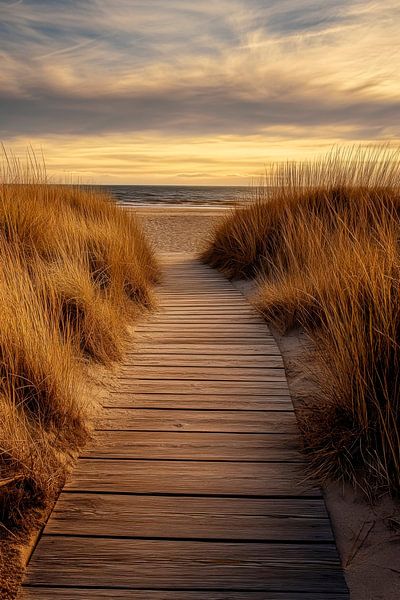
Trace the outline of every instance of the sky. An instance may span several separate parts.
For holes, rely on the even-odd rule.
[[[333,145],[397,143],[400,137],[400,3],[396,0],[133,0],[0,0],[0,142],[19,157],[29,148],[44,154],[49,174],[57,179],[68,178],[90,183],[246,185],[259,177],[270,162],[308,158],[327,151]]]

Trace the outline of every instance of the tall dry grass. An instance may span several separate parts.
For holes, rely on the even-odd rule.
[[[0,538],[12,538],[30,530],[38,512],[51,503],[61,486],[66,472],[77,450],[87,439],[93,407],[88,394],[88,366],[94,362],[108,366],[121,358],[127,334],[127,324],[153,305],[152,286],[158,278],[158,264],[135,218],[120,209],[108,198],[93,190],[70,186],[47,184],[35,164],[26,172],[10,160],[3,169],[3,178],[0,182],[0,520]]]
[[[258,277],[258,306],[268,320],[283,331],[299,326],[306,329],[314,343],[316,361],[315,370],[320,389],[312,399],[312,411],[302,422],[306,446],[315,472],[321,477],[347,478],[356,481],[369,491],[382,489],[400,493],[400,267],[399,246],[400,224],[400,167],[397,151],[380,148],[372,151],[357,149],[349,153],[333,152],[324,159],[311,163],[289,164],[275,167],[264,188],[258,188],[254,203],[238,208],[217,226],[203,259],[230,277]]]

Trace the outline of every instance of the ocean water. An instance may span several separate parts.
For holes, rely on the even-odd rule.
[[[112,195],[119,203],[141,205],[168,205],[172,204],[189,205],[205,205],[210,206],[232,204],[236,202],[244,200],[248,195],[250,190],[249,186],[183,186],[161,185],[102,185],[95,187]]]

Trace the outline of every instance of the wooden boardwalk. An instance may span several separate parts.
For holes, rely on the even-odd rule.
[[[45,600],[90,599],[197,600],[343,600],[348,597],[321,491],[305,480],[303,459],[298,450],[298,434],[281,355],[266,325],[231,283],[189,255],[165,255],[165,281],[160,290],[161,310],[137,329],[135,339],[119,377],[118,386],[105,406],[95,445],[81,455],[74,473],[63,492],[32,556],[24,585],[24,598]]]

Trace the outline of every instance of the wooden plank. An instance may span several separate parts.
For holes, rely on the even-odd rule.
[[[158,291],[161,297],[168,296],[178,296],[182,298],[188,298],[196,296],[199,292],[199,290],[192,290],[184,284],[182,287],[182,283],[186,281],[184,279],[180,284],[176,284],[172,289],[167,289],[163,286],[159,287]],[[216,296],[226,296],[234,300],[241,299],[244,305],[246,302],[246,298],[239,289],[233,287],[231,283],[220,288],[215,292]],[[210,293],[206,290],[203,290],[202,293],[206,294]]]
[[[208,307],[210,314],[216,315],[220,313],[237,311],[237,314],[260,316],[260,314],[256,308],[243,300],[242,296],[230,297],[220,297],[221,302],[215,302],[212,304],[206,304],[203,298],[199,298],[197,293],[195,297],[178,297],[169,299],[163,296],[160,299],[159,305],[162,313],[167,311],[171,316],[182,311],[182,309],[186,308],[198,314],[205,313]],[[215,299],[215,293],[211,296]]]
[[[184,294],[175,292],[161,293],[157,295],[160,306],[164,306],[170,303],[174,303],[175,306],[179,306],[179,304],[187,304],[196,305],[200,304],[203,306],[207,304],[211,307],[215,305],[222,306],[227,305],[240,306],[244,305],[242,296],[238,294],[232,293],[231,294],[227,293],[216,294],[215,292],[201,292],[197,291],[192,294]]]
[[[208,325],[212,324],[231,325],[233,326],[250,324],[251,325],[258,325],[269,332],[265,322],[260,322],[260,317],[256,314],[241,313],[238,309],[234,312],[230,313],[220,311],[214,314],[198,312],[189,313],[176,311],[175,313],[166,315],[162,313],[155,318],[151,319],[151,324],[156,325],[168,325],[172,327],[176,324],[182,324],[194,326],[197,325]]]
[[[124,365],[119,372],[128,372],[133,366],[170,367],[191,367],[195,366],[202,367],[223,367],[228,371],[234,367],[240,367],[259,368],[263,367],[272,369],[283,368],[283,361],[280,355],[258,356],[229,356],[223,355],[175,354],[171,353],[165,354],[150,354],[138,351],[136,354],[132,353],[125,358]]]
[[[120,408],[124,407],[133,408],[183,408],[204,410],[208,409],[231,410],[293,410],[291,398],[288,394],[264,396],[237,394],[233,393],[224,395],[218,394],[200,394],[182,393],[178,394],[158,393],[150,393],[122,392],[119,390],[111,393],[103,402],[104,407],[110,407]]]
[[[257,313],[245,311],[240,308],[226,309],[219,308],[218,310],[210,312],[197,307],[190,311],[186,306],[181,309],[177,309],[167,312],[161,308],[159,314],[150,320],[153,322],[173,323],[177,321],[192,322],[199,323],[225,321],[232,324],[249,322],[252,323],[259,323],[260,317]],[[267,327],[264,321],[263,327]]]
[[[261,382],[254,382],[250,381],[242,382],[217,381],[187,380],[176,381],[172,380],[164,380],[158,381],[142,379],[137,379],[131,382],[127,381],[121,381],[119,388],[121,392],[134,391],[139,394],[145,392],[179,394],[183,393],[210,394],[239,394],[269,396],[284,396],[288,394],[288,390],[287,383],[279,381]]]
[[[221,462],[170,461],[79,459],[75,471],[64,489],[75,491],[110,492],[126,492],[144,494],[178,494],[252,496],[321,496],[320,490],[309,481],[305,481],[305,473],[302,465],[297,463]]]
[[[169,281],[172,279],[177,279],[183,274],[188,277],[191,278],[203,277],[213,279],[224,282],[228,281],[226,278],[221,276],[221,274],[214,270],[204,266],[193,264],[180,266],[176,265],[168,265],[164,267],[165,280]]]
[[[326,514],[323,500],[299,499],[198,498],[194,497],[156,497],[103,494],[75,494],[63,493],[52,514],[46,528],[46,534],[61,534],[87,536],[114,536],[173,539],[180,538],[224,540],[233,540],[329,542],[333,540],[329,519]],[[282,527],[283,519],[286,526]]]
[[[219,381],[264,382],[277,381],[286,382],[285,372],[283,366],[277,368],[237,367],[233,366],[229,368],[209,366],[186,366],[182,367],[170,366],[158,366],[134,365],[132,366],[125,366],[119,370],[118,380],[126,381],[128,379],[133,382],[137,379],[166,380],[186,380]]]
[[[255,461],[281,461],[304,462],[304,458],[299,452],[299,442],[297,434],[249,434],[243,433],[237,434],[227,433],[159,431],[135,431],[134,435],[129,431],[96,431],[92,444],[84,449],[82,456],[88,458],[108,458],[206,460]]]
[[[104,430],[115,429],[129,431],[187,431],[261,433],[289,433],[293,434],[297,433],[296,422],[293,412],[253,411],[212,411],[161,409],[154,410],[148,409],[126,409],[111,408],[103,410],[101,416],[97,422],[97,429]]]
[[[335,548],[332,544],[263,544],[157,540],[82,538],[72,538],[61,536],[43,536],[33,556],[27,578],[27,583],[37,585],[49,583],[49,572],[52,585],[74,586],[104,586],[113,580],[115,587],[160,589],[173,587],[182,590],[194,588],[227,590],[232,589],[271,590],[281,589],[284,584],[286,591],[302,591],[325,592],[333,589],[339,593],[346,590]]]
[[[214,270],[201,267],[197,267],[194,263],[193,265],[182,267],[184,268],[175,266],[170,267],[164,267],[164,281],[168,281],[175,280],[181,281],[181,275],[185,275],[188,279],[194,279],[201,278],[207,280],[212,280],[225,282],[228,280],[223,277],[219,273]]]
[[[246,306],[243,302],[243,297],[235,295],[230,296],[226,294],[220,295],[216,295],[215,293],[197,292],[191,296],[174,293],[162,294],[157,295],[158,305],[163,309],[167,309],[172,305],[178,309],[185,306],[192,307],[203,307],[207,305],[211,307],[216,306],[233,308]]]
[[[186,292],[189,288],[191,292],[197,289],[214,289],[219,292],[224,289],[231,291],[232,287],[230,283],[220,279],[200,275],[193,277],[184,274],[177,277],[170,277],[162,282],[160,289],[163,291],[171,289]]]
[[[165,299],[170,300],[193,300],[197,302],[201,301],[202,302],[206,299],[213,299],[219,302],[219,300],[224,301],[231,301],[244,303],[244,296],[239,292],[234,291],[232,287],[228,290],[225,289],[218,292],[211,290],[200,290],[185,292],[177,290],[173,291],[159,290],[157,295],[161,304],[162,304]]]
[[[141,341],[135,340],[130,351],[128,350],[127,355],[136,354],[147,354],[152,353],[160,355],[169,354],[181,354],[179,353],[198,355],[219,355],[224,357],[241,356],[249,356],[253,357],[260,356],[269,356],[273,354],[281,355],[274,340],[264,340],[258,344],[245,343],[241,344],[230,344],[226,343],[214,344],[177,343],[174,345],[164,345],[154,344],[151,340],[145,341]]]
[[[138,336],[138,342],[141,342],[150,340],[159,344],[169,344],[184,343],[188,344],[192,342],[196,344],[201,342],[214,344],[220,342],[223,344],[227,343],[232,344],[244,344],[253,343],[258,341],[265,340],[265,336],[261,333],[250,333],[252,334],[229,332],[196,332],[198,333],[188,332],[176,332],[175,334],[166,332],[157,332],[149,333],[141,332]]]
[[[156,318],[151,319],[148,323],[144,322],[139,326],[144,328],[148,324],[154,327],[173,328],[176,326],[200,328],[209,328],[215,326],[229,326],[234,327],[238,326],[240,331],[245,325],[251,325],[250,330],[257,326],[261,328],[266,328],[265,322],[261,322],[259,317],[255,315],[225,314],[196,314],[190,315],[183,313],[174,313],[176,314],[167,316],[160,315]]]
[[[193,288],[189,284],[198,282],[198,281],[203,282],[207,285],[212,285],[214,284],[221,287],[227,287],[231,286],[231,282],[224,277],[218,276],[217,272],[194,272],[193,269],[185,269],[180,271],[174,268],[169,271],[166,271],[166,275],[161,282],[161,288],[175,286],[184,288],[184,289]],[[188,285],[185,287],[186,282]]]
[[[216,283],[222,285],[228,285],[232,283],[229,280],[217,272],[212,270],[196,269],[193,265],[188,268],[181,269],[174,266],[171,268],[166,268],[163,278],[161,282],[161,287],[174,284],[179,287],[181,287],[183,282],[204,281],[207,283]],[[183,289],[190,290],[191,286],[188,285]]]
[[[202,301],[206,298],[213,298],[217,300],[220,299],[223,301],[233,301],[236,303],[241,303],[241,305],[245,305],[245,299],[242,293],[235,290],[231,287],[216,288],[215,286],[212,288],[206,287],[194,289],[190,287],[189,291],[184,289],[174,288],[162,288],[158,290],[158,298],[161,303],[165,300],[171,300],[175,299],[182,300],[193,300]]]
[[[221,302],[215,303],[211,305],[207,305],[203,302],[203,298],[199,298],[196,294],[195,296],[177,297],[173,299],[167,299],[165,294],[160,296],[160,302],[159,302],[161,309],[170,310],[172,314],[176,311],[178,311],[185,307],[189,309],[197,309],[200,311],[204,311],[208,308],[213,314],[217,314],[218,311],[231,310],[235,310],[235,309],[247,314],[259,314],[258,309],[247,301],[242,294],[235,293],[233,296],[224,294],[221,298]]]
[[[234,315],[246,317],[247,316],[260,318],[259,314],[253,310],[249,311],[248,308],[244,308],[242,304],[237,302],[228,304],[222,303],[218,303],[218,307],[210,313],[210,309],[207,313],[206,308],[210,301],[206,301],[199,303],[174,300],[169,303],[165,301],[159,304],[158,309],[160,312],[160,317],[168,316],[168,318],[174,318],[175,316],[184,314],[188,316],[206,316],[211,314],[215,316],[222,315],[227,315],[232,316]]]
[[[200,591],[187,590],[183,591],[173,590],[136,590],[132,589],[122,590],[113,588],[93,589],[38,587],[25,587],[21,599],[22,600],[94,600],[106,598],[110,600],[231,600],[348,600],[348,594],[327,593],[319,594],[309,593],[264,591],[260,592],[248,590],[244,592],[238,591],[216,591],[212,590]]]
[[[218,278],[218,276],[201,273],[193,274],[183,272],[185,273],[179,273],[167,276],[161,284],[161,289],[170,288],[182,289],[185,291],[189,289],[192,290],[195,286],[215,287],[219,289],[229,288],[230,283],[225,279]]]
[[[218,272],[202,268],[197,270],[193,265],[187,268],[178,268],[175,265],[171,268],[165,268],[164,277],[161,285],[175,282],[181,286],[183,277],[188,281],[205,280],[206,282],[213,281],[223,284],[231,283],[226,278],[221,276]]]
[[[135,331],[141,331],[145,330],[151,333],[154,331],[165,331],[173,333],[177,331],[208,331],[235,332],[239,334],[243,332],[248,333],[259,332],[263,334],[271,335],[267,329],[265,323],[258,323],[258,321],[232,324],[232,322],[192,322],[192,323],[177,319],[175,322],[165,323],[154,321],[152,321],[135,326]]]
[[[163,285],[161,288],[160,293],[165,295],[169,293],[174,294],[186,295],[186,285],[190,285],[190,294],[205,293],[221,293],[228,292],[234,297],[234,292],[229,284],[215,284],[211,283],[207,284],[197,284],[184,281],[181,284],[181,286],[173,285]]]
[[[215,272],[207,273],[202,272],[194,273],[191,269],[188,271],[183,271],[180,273],[174,269],[173,272],[167,273],[161,282],[161,289],[164,287],[171,287],[175,286],[177,290],[181,291],[182,281],[188,281],[188,288],[193,281],[195,283],[200,282],[206,285],[215,285],[219,287],[228,287],[232,284],[224,277],[218,276]]]

